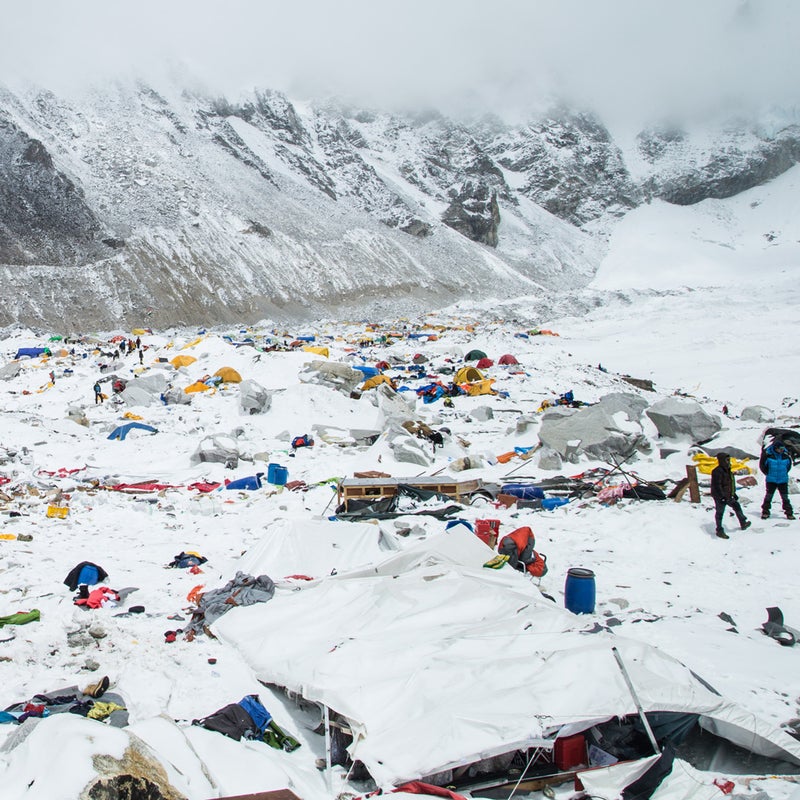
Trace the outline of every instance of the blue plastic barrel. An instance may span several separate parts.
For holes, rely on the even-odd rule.
[[[268,464],[268,473],[267,478],[268,482],[280,486],[284,486],[288,481],[288,469],[278,464]]]
[[[540,499],[545,497],[545,493],[542,488],[521,483],[510,483],[501,485],[501,493],[526,500]]]
[[[258,473],[253,476],[249,476],[232,481],[227,484],[225,488],[229,490],[256,490],[261,488],[261,479],[264,473]]]
[[[558,507],[568,504],[569,501],[568,498],[558,497],[552,497],[550,498],[544,498],[541,503],[541,507],[545,510],[551,511]]]
[[[573,567],[568,570],[565,586],[565,607],[574,614],[594,613],[596,592],[595,575],[592,570],[579,567]]]
[[[82,567],[78,577],[78,584],[93,585],[97,583],[99,579],[99,573],[97,567],[93,565],[87,564]]]

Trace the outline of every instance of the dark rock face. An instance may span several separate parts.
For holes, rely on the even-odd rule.
[[[521,193],[557,216],[577,226],[582,226],[605,215],[621,216],[640,202],[639,192],[631,179],[618,147],[614,144],[607,130],[598,120],[587,114],[573,114],[562,111],[531,123],[520,129],[509,129],[493,135],[486,145],[499,164],[524,178]]]
[[[52,157],[41,141],[31,138],[0,111],[0,263],[15,265],[40,264],[75,264],[101,255],[105,249],[97,239],[101,226],[86,201],[82,190],[54,166]]]
[[[693,165],[684,171],[666,176],[657,174],[645,183],[646,194],[679,205],[690,205],[710,198],[723,199],[755,187],[782,174],[800,161],[800,126],[790,126],[779,133],[776,137],[762,140],[755,143],[736,141],[744,137],[735,132],[723,148],[711,154],[704,163]],[[679,132],[660,133],[649,131],[639,135],[639,147],[644,156],[655,165],[668,160],[685,141]]]
[[[173,794],[165,796],[157,785],[145,778],[131,775],[120,775],[114,777],[97,781],[91,788],[88,794],[89,800],[172,800]]]
[[[442,221],[447,225],[473,241],[496,247],[498,242],[498,226],[501,221],[496,192],[482,183],[475,183],[467,181],[458,192],[454,192],[450,205],[442,216]]]

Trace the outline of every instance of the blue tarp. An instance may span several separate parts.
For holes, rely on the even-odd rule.
[[[43,354],[50,355],[51,351],[47,348],[19,348],[15,356],[15,360],[24,357],[28,357],[35,358],[40,356]]]
[[[132,429],[141,429],[153,433],[157,433],[158,430],[148,425],[136,422],[131,422],[116,428],[107,438],[110,440],[124,440],[128,434]]]
[[[352,368],[359,371],[363,374],[365,378],[370,378],[375,376],[379,374],[379,370],[377,368],[364,365],[360,366],[353,366]]]

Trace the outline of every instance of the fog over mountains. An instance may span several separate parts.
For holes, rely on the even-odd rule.
[[[655,199],[682,206],[735,195],[780,175],[800,160],[800,129],[787,114],[692,130],[672,126],[646,129],[633,136],[616,136],[596,115],[560,104],[511,124],[490,113],[457,119],[437,112],[392,113],[335,102],[295,103],[278,91],[259,89],[232,98],[185,89],[116,81],[95,89],[59,94],[38,88],[0,90],[0,277],[5,291],[0,323],[82,329],[123,324],[174,325],[307,317],[330,313],[395,313],[467,298],[510,297],[585,287],[604,257],[609,236],[628,212]]]

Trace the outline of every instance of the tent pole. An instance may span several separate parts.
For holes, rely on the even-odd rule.
[[[331,779],[331,769],[332,765],[331,758],[331,741],[330,724],[329,709],[326,704],[323,707],[323,713],[325,733],[326,768],[329,783]]]
[[[616,646],[613,646],[612,651],[637,709],[640,718],[656,755],[661,754],[651,727],[647,719],[635,690],[632,682]]]

